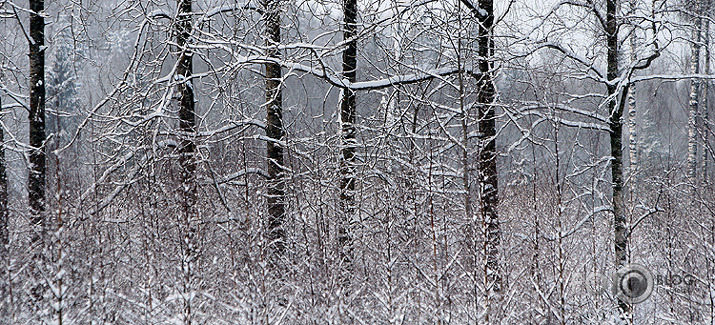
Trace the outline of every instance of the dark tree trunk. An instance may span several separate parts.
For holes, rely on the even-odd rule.
[[[265,70],[267,122],[266,129],[266,134],[269,139],[267,143],[267,170],[268,174],[267,189],[268,218],[267,227],[267,236],[270,241],[269,247],[278,255],[282,255],[286,246],[286,236],[283,227],[285,220],[285,179],[283,151],[284,132],[282,122],[282,96],[281,85],[282,73],[280,65],[276,63],[265,63]],[[279,58],[279,51],[277,47],[280,42],[280,0],[264,0],[264,20],[266,32],[267,57]]]
[[[182,138],[180,148],[181,187],[182,203],[182,208],[184,216],[184,258],[182,264],[184,280],[184,292],[188,294],[192,289],[193,269],[197,258],[196,249],[196,243],[198,216],[196,207],[197,189],[195,178],[196,162],[196,146],[194,140],[196,129],[196,123],[195,104],[193,86],[191,78],[193,71],[193,54],[189,46],[192,29],[191,13],[192,9],[192,0],[178,0],[177,43],[179,47],[179,55],[177,73],[180,78],[180,82],[178,86],[179,94],[179,124]],[[192,321],[191,303],[187,299],[184,303],[184,323],[190,325]]]
[[[349,283],[349,274],[352,268],[352,247],[351,226],[355,211],[355,202],[354,198],[355,186],[355,166],[356,132],[355,126],[356,118],[356,95],[354,91],[349,89],[343,89],[342,94],[340,115],[342,128],[341,133],[341,150],[340,171],[341,175],[340,188],[340,215],[338,234],[338,239],[341,251],[341,257],[343,276],[342,282],[345,286]],[[343,0],[344,22],[343,39],[348,41],[347,46],[342,55],[343,62],[342,66],[344,78],[351,82],[356,82],[357,52],[357,42],[354,38],[357,33],[357,0]]]
[[[479,156],[479,172],[481,211],[484,224],[485,238],[484,242],[485,266],[485,275],[487,298],[494,292],[498,293],[502,291],[502,281],[499,264],[500,227],[497,210],[498,202],[498,179],[496,141],[496,121],[493,103],[495,96],[495,87],[491,73],[492,67],[491,61],[494,50],[494,44],[492,36],[494,20],[493,0],[479,0],[479,6],[480,10],[476,10],[480,25],[478,38],[479,70],[481,74],[478,84],[479,89],[478,96],[478,125],[482,138]],[[486,308],[490,308],[488,300]],[[490,311],[486,314],[489,318]]]
[[[607,87],[607,94],[610,99],[607,106],[610,114],[609,124],[610,130],[610,147],[612,159],[611,167],[612,185],[612,200],[614,215],[615,249],[616,267],[619,268],[628,263],[628,235],[626,227],[625,204],[623,186],[623,163],[622,134],[623,124],[622,119],[623,105],[617,105],[617,85],[609,83]],[[618,78],[619,69],[618,64],[618,28],[616,16],[618,4],[616,0],[607,0],[606,5],[607,12],[606,19],[607,55],[607,78],[609,82]],[[629,304],[619,300],[618,305],[623,319],[629,322],[631,308]]]
[[[7,257],[7,251],[9,243],[9,213],[7,205],[8,200],[7,189],[6,161],[5,157],[4,136],[4,130],[0,127],[0,263],[5,263]],[[2,107],[2,102],[0,97],[0,107]]]
[[[7,204],[8,200],[7,189],[6,163],[4,141],[4,131],[0,126],[0,266],[0,293],[0,305],[6,305],[5,311],[0,312],[0,318],[8,317],[7,310],[10,302],[6,300],[9,295],[10,280],[9,267],[9,213]],[[2,107],[2,102],[0,97],[0,107]]]
[[[44,0],[31,0],[29,3],[31,12],[29,34],[30,38],[29,51],[30,106],[29,117],[29,137],[31,149],[29,156],[29,171],[28,188],[30,220],[32,230],[31,239],[31,248],[33,252],[33,263],[41,266],[44,259],[43,253],[46,221],[45,216],[45,177],[46,173],[45,148],[46,135],[45,130],[45,83],[44,30],[45,22],[41,14],[44,10]],[[45,286],[40,273],[42,268],[34,268],[36,282],[33,291],[33,297],[38,303],[42,298]]]

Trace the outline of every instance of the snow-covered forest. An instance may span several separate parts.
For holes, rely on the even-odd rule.
[[[0,0],[0,324],[715,324],[715,145],[711,57],[715,1],[707,0],[144,0]],[[641,278],[622,280],[635,269]],[[638,291],[641,302],[623,290]]]

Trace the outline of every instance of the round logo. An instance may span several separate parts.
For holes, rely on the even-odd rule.
[[[607,278],[603,275],[599,273],[592,272],[587,274],[583,280],[582,285],[586,292],[594,296],[598,296],[604,293],[609,286],[609,282]]]
[[[654,283],[654,278],[652,273],[642,265],[636,264],[627,264],[613,274],[613,294],[620,300],[632,304],[639,303],[647,299],[652,294]]]

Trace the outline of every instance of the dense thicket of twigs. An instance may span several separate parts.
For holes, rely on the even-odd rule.
[[[357,1],[357,24],[347,34],[343,11],[350,1],[267,1],[196,0],[188,13],[165,1],[46,1],[44,11],[35,16],[26,0],[0,0],[0,91],[4,156],[0,164],[7,172],[7,212],[0,215],[0,324],[424,324],[606,324],[632,321],[610,291],[598,295],[588,290],[590,274],[610,275],[618,266],[615,250],[612,163],[622,163],[627,262],[643,264],[657,276],[652,297],[632,307],[634,324],[715,324],[715,190],[710,91],[710,7],[707,1],[648,0],[494,1],[493,13],[487,10],[491,0]],[[30,17],[44,17],[46,107],[44,214],[30,208],[27,193],[33,150],[30,134]],[[490,141],[496,141],[499,203],[492,207],[487,194],[497,190],[485,177],[484,159]],[[607,5],[616,5],[617,77],[609,78]],[[344,51],[356,41],[357,63],[355,82],[346,71]],[[614,123],[623,123],[623,156],[612,156]],[[355,125],[346,125],[346,104],[346,92],[355,93]],[[190,108],[182,99],[191,91],[196,130],[181,115]],[[267,145],[282,149],[282,166],[267,150]],[[274,129],[272,110],[280,109],[280,129]],[[484,127],[494,112],[495,137]],[[42,232],[36,227],[39,213],[43,217]],[[493,101],[488,92],[492,80],[495,90]],[[494,208],[498,220],[483,211]],[[479,52],[487,42],[494,48]]]

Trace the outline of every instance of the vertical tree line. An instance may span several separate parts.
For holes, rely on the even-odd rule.
[[[192,26],[192,0],[177,0],[178,14],[176,28],[177,42],[179,55],[176,72],[178,77],[179,105],[179,128],[181,132],[181,142],[179,147],[181,182],[180,187],[182,201],[180,210],[183,214],[184,230],[183,254],[182,261],[184,293],[184,324],[190,325],[192,321],[192,304],[197,266],[199,250],[198,239],[199,214],[197,208],[197,187],[195,174],[196,170],[197,158],[195,139],[196,127],[195,97],[193,87],[193,52],[191,48]]]
[[[479,73],[477,102],[478,108],[478,124],[481,135],[479,158],[479,190],[481,203],[480,208],[484,224],[485,284],[485,289],[487,293],[487,306],[489,306],[489,293],[493,292],[498,293],[502,291],[503,282],[499,265],[499,246],[501,239],[500,222],[497,210],[499,202],[497,161],[498,155],[496,144],[496,116],[493,104],[496,92],[494,81],[492,76],[494,47],[493,33],[495,16],[493,0],[479,0],[480,11],[476,11],[479,23],[478,48],[479,62],[478,60]]]
[[[624,194],[622,134],[623,123],[622,119],[623,111],[623,106],[617,104],[618,94],[618,86],[613,82],[620,76],[619,65],[619,42],[618,33],[619,27],[617,15],[618,5],[618,0],[606,0],[606,12],[605,31],[607,46],[607,73],[606,78],[608,82],[607,89],[607,105],[609,117],[609,129],[611,161],[612,203],[613,209],[615,242],[614,242],[616,266],[624,266],[629,262],[627,221]],[[625,302],[619,300],[618,305],[623,318],[630,319],[631,307]]]
[[[17,323],[240,323],[484,323],[587,324],[656,322],[667,318],[682,323],[708,322],[714,311],[712,270],[697,267],[715,264],[708,241],[701,238],[712,222],[715,194],[705,183],[712,154],[707,104],[709,72],[709,5],[701,0],[689,7],[678,0],[562,1],[547,5],[529,0],[473,0],[373,3],[345,0],[322,2],[177,0],[172,3],[107,1],[91,3],[60,0],[51,4],[33,0],[23,4],[0,1],[0,43],[0,98],[4,124],[0,132],[0,316]],[[637,305],[584,289],[581,280],[591,273],[607,274],[635,261],[653,270],[676,269],[696,275],[701,287],[660,286],[653,293],[658,304]],[[687,63],[650,65],[664,52]]]
[[[9,250],[10,246],[9,227],[10,216],[8,208],[8,184],[6,171],[7,171],[5,151],[5,143],[4,130],[0,126],[0,278],[0,304],[10,304],[11,289],[10,272],[10,267],[9,263],[10,257]],[[4,308],[0,314],[0,318],[10,318],[9,308]],[[0,95],[0,109],[2,106],[2,100]]]
[[[478,159],[478,178],[480,201],[480,211],[482,219],[484,264],[483,268],[485,297],[484,305],[486,309],[485,320],[490,323],[490,316],[495,321],[491,311],[494,303],[494,293],[501,294],[504,284],[501,274],[499,248],[501,240],[501,233],[497,208],[499,204],[498,177],[497,161],[498,153],[496,144],[497,128],[495,109],[493,104],[496,97],[496,89],[493,77],[493,58],[495,47],[493,36],[495,19],[494,6],[493,0],[479,0],[476,7],[468,0],[461,0],[477,20],[478,25],[477,46],[477,64],[478,68],[477,81],[477,98],[476,103],[478,116],[478,128],[480,135]]]
[[[636,85],[631,84],[628,91],[628,139],[629,165],[628,174],[631,179],[631,185],[629,190],[631,199],[633,199],[633,194],[635,190],[634,184],[636,183],[638,159],[638,147],[637,116]],[[637,64],[637,55],[638,37],[639,30],[633,25],[629,39],[630,51],[630,64],[632,65]],[[629,13],[632,15],[636,15],[638,11],[637,0],[631,0],[629,3]]]
[[[701,98],[701,81],[698,77],[691,80],[690,89],[688,119],[688,141],[687,174],[692,182],[696,182],[697,172],[697,166],[698,116]],[[700,74],[701,70],[700,63],[701,58],[702,24],[701,14],[700,5],[694,3],[692,23],[693,21],[690,67],[691,73],[695,75]]]
[[[268,206],[267,235],[270,251],[278,257],[283,254],[286,248],[286,233],[283,227],[286,218],[285,185],[284,147],[285,135],[283,124],[283,118],[282,73],[280,64],[276,62],[266,62],[265,67],[266,107],[266,119],[267,153],[266,157],[268,178],[267,183],[267,202]],[[263,21],[265,25],[265,36],[266,56],[275,60],[280,59],[281,25],[281,0],[263,0]]]
[[[355,153],[357,144],[356,137],[356,116],[357,104],[355,91],[349,88],[343,88],[340,103],[341,138],[340,159],[340,216],[338,234],[338,240],[340,248],[341,269],[343,273],[343,285],[348,286],[352,269],[352,241],[351,228],[354,223],[356,209],[355,194],[355,185],[356,160]],[[346,47],[342,53],[342,76],[349,82],[354,83],[357,79],[357,13],[358,9],[356,0],[343,0],[343,39],[346,43]],[[350,292],[346,286],[346,294]]]
[[[702,90],[702,107],[701,111],[702,123],[700,124],[703,144],[703,148],[701,151],[701,166],[700,166],[703,184],[707,184],[711,183],[708,177],[709,160],[710,158],[712,148],[710,144],[711,135],[709,117],[709,112],[710,80],[706,78],[701,86]],[[702,17],[703,43],[704,61],[703,74],[709,75],[711,74],[710,51],[710,14],[712,7],[710,1],[707,1],[705,8],[706,17]]]
[[[28,188],[30,222],[32,233],[30,244],[33,252],[32,260],[33,283],[32,294],[39,316],[46,311],[43,307],[47,286],[43,276],[46,259],[45,253],[45,235],[47,231],[45,187],[46,174],[45,147],[46,136],[45,129],[45,53],[44,30],[45,26],[44,13],[44,0],[30,0],[29,5],[30,13],[29,36],[29,76],[30,102],[28,115],[29,125],[29,165]]]

